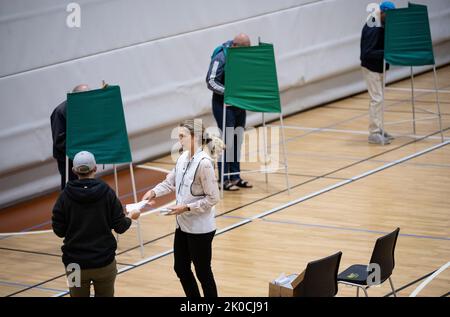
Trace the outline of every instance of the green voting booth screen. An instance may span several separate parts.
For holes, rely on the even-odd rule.
[[[427,7],[423,5],[419,5],[410,3],[408,8],[404,8],[392,10],[388,10],[386,13],[385,38],[385,60],[392,65],[407,66],[414,66],[431,65],[435,64]]]
[[[261,112],[280,113],[281,109],[278,83],[277,76],[273,44],[262,43],[258,46],[242,47],[233,47],[228,49],[225,70],[225,89],[224,104],[231,105],[243,109],[256,112]]]
[[[120,86],[108,86],[107,88],[75,93],[69,93],[67,96],[67,121],[66,152],[68,157],[73,159],[76,153],[83,150],[88,151],[94,154],[97,163],[102,164],[107,164],[126,163],[132,161],[123,108],[120,89]]]

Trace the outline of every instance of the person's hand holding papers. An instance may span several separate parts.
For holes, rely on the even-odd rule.
[[[156,203],[156,199],[155,201],[156,196],[155,192],[153,190],[149,190],[142,198],[142,201],[147,201],[147,205],[152,206]]]
[[[126,205],[127,215],[130,218],[134,220],[136,220],[139,218],[141,211],[141,210],[148,202],[148,200],[144,200],[134,204],[128,204]]]
[[[167,207],[172,211],[169,213],[167,214],[171,215],[178,215],[183,213],[189,210],[189,208],[185,205],[175,205],[175,206]]]

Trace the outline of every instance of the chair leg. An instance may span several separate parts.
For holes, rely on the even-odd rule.
[[[363,290],[365,294],[366,297],[368,297],[368,294],[366,288],[363,288]]]
[[[359,297],[359,287],[356,287],[356,296]]]
[[[394,297],[397,297],[393,283],[391,277],[389,277],[389,280],[391,288],[393,292]]]

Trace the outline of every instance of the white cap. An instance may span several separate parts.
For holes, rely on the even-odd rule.
[[[75,155],[73,162],[74,171],[80,174],[85,174],[89,173],[95,168],[96,164],[95,158],[93,154],[87,151],[81,151]]]

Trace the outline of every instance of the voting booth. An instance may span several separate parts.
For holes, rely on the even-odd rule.
[[[416,112],[414,92],[415,94],[413,67],[418,66],[432,65],[434,78],[434,90],[419,89],[421,91],[434,92],[436,97],[436,102],[437,112],[426,111],[434,116],[420,119],[421,120],[438,120],[442,143],[444,141],[437,80],[435,60],[433,50],[427,6],[409,3],[407,8],[403,8],[386,11],[385,26],[385,41],[383,81],[383,117],[384,119],[384,102],[385,90],[390,90],[409,91],[409,89],[401,88],[386,88],[386,64],[397,66],[410,67],[411,90],[412,120],[406,120],[413,122],[413,133],[416,134]],[[382,122],[382,134],[386,124],[383,119]],[[400,121],[398,122],[390,122],[389,124],[401,123],[406,121]]]
[[[129,165],[134,202],[137,203],[137,197],[131,153],[125,120],[120,88],[119,86],[106,86],[105,88],[81,92],[67,94],[67,123],[66,146],[66,183],[68,180],[68,158],[73,159],[76,154],[81,151],[88,151],[94,154],[97,164],[112,164],[114,171],[115,187],[116,195],[119,196],[119,187],[117,173],[117,164],[129,163]],[[140,221],[138,218],[137,223],[137,233],[140,246],[141,255],[143,256],[143,244],[141,234]]]
[[[281,138],[283,161],[283,165],[280,169],[284,169],[287,189],[290,191],[286,153],[284,129],[283,117],[281,107],[275,59],[273,44],[261,43],[257,46],[241,47],[232,47],[228,48],[225,69],[225,85],[222,133],[224,143],[228,142],[225,138],[226,120],[226,106],[233,106],[249,111],[258,112],[262,114],[264,152],[266,168],[263,170],[240,172],[240,173],[263,172],[266,177],[266,183],[268,182],[267,155],[267,130],[264,113],[278,113],[281,125]],[[225,175],[232,175],[232,173],[224,173],[224,164],[221,164],[221,187],[223,196],[223,181]],[[222,153],[222,162],[225,162],[225,153]]]

